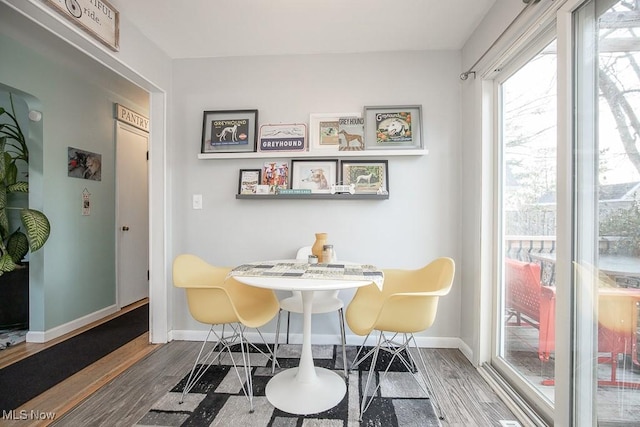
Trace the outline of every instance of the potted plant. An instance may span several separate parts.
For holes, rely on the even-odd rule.
[[[28,275],[26,267],[22,261],[29,250],[36,251],[44,245],[50,235],[50,224],[47,217],[41,211],[14,205],[17,193],[28,194],[29,190],[28,182],[19,178],[19,166],[28,167],[29,153],[25,136],[16,117],[12,96],[10,93],[11,112],[0,107],[0,161],[0,276],[10,274],[26,278],[26,287],[27,321],[28,319]],[[6,323],[8,319],[2,319],[9,312],[25,312],[23,308],[16,308],[15,304],[24,304],[24,302],[12,301],[11,295],[5,295],[3,304],[0,308],[0,324]],[[10,212],[18,212],[21,224],[14,224],[17,220],[16,215],[10,215]],[[0,284],[0,292],[5,292],[2,288],[7,287],[7,283]],[[19,291],[20,299],[24,299],[24,289]],[[17,277],[8,282],[20,281]],[[24,287],[24,284],[18,284],[17,287]],[[14,323],[9,318],[9,323]],[[28,174],[24,173],[26,179]]]

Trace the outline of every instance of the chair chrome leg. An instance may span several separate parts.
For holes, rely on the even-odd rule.
[[[289,332],[291,312],[288,311],[287,314],[287,320],[286,337],[286,344],[289,344]]]
[[[195,360],[186,383],[183,389],[183,392],[180,399],[178,403],[182,404],[186,395],[192,388],[196,381],[192,381],[198,362],[200,359],[209,337],[211,333],[212,325],[203,343]]]
[[[222,335],[218,335],[214,329],[215,325],[211,325],[206,337],[202,344],[186,383],[183,389],[179,404],[183,403],[186,396],[209,368],[217,360],[220,365],[222,356],[225,349],[231,356],[230,346],[234,343],[237,338],[237,333],[232,334],[229,338]],[[203,355],[206,346],[212,333],[217,340],[211,349]]]
[[[419,371],[414,359],[411,355],[409,351],[409,347],[407,344],[407,353],[409,360],[411,364],[410,369],[412,373],[418,373]],[[405,343],[406,341],[408,344],[413,337],[413,334],[409,334],[411,338],[407,339],[407,334],[404,334]],[[416,347],[417,349],[417,345],[416,343]]]
[[[346,356],[346,342],[345,329],[343,309],[341,307],[338,311],[339,320],[341,333],[342,351],[343,357],[343,367],[345,379],[348,379],[348,364]]]
[[[223,324],[222,327],[221,338],[218,339],[218,343],[219,343],[222,345],[221,350],[221,354],[224,349],[224,345],[222,344],[221,344],[225,335],[225,324]],[[221,365],[221,361],[222,357],[219,357],[218,360],[218,365]]]
[[[421,351],[416,342],[413,334],[410,334],[410,340],[412,340],[419,358],[421,364],[422,372],[424,372],[423,376],[419,369],[418,370],[425,383],[425,387],[427,388],[427,394],[428,398],[432,401],[436,414],[440,420],[444,420],[445,418],[433,388],[433,384],[428,370]]]
[[[277,359],[277,349],[278,345],[280,328],[280,324],[282,309],[280,309],[278,313],[277,318],[276,332],[274,346],[273,350],[272,367],[272,376],[275,372],[275,368]]]
[[[254,413],[253,402],[253,388],[251,370],[250,356],[249,351],[249,343],[243,340],[243,335],[241,332],[240,337],[240,346],[242,355],[244,372],[245,380],[242,387],[244,392],[249,401],[250,405],[250,409],[249,413]],[[236,374],[237,372],[237,366],[236,368]],[[246,346],[246,352],[245,349],[245,344]],[[242,379],[239,380],[242,382]],[[235,362],[234,365],[235,368]]]
[[[365,338],[363,341],[363,344],[359,346],[358,350],[355,355],[354,360],[351,366],[351,368],[356,368],[362,360],[363,360],[373,351],[371,351],[364,356],[359,359],[359,357],[361,353],[365,346],[365,344],[370,335],[370,332]]]
[[[377,386],[372,394],[371,398],[367,401],[367,392],[372,379],[375,374],[375,368],[379,352],[383,338],[383,334],[380,333],[377,344],[373,350],[373,355],[366,382],[364,389],[362,392],[361,410],[360,411],[359,421],[362,421],[363,414],[368,408],[372,402],[374,397],[377,390]]]

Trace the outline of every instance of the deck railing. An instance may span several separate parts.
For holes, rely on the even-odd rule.
[[[541,257],[535,255],[551,254],[555,254],[556,250],[556,240],[555,236],[538,236],[514,235],[505,237],[505,253],[508,258],[516,259],[520,261],[538,263],[541,267],[541,283],[550,287],[555,285],[555,263],[548,261],[541,261]],[[623,256],[617,253],[617,245],[621,238],[609,236],[599,239],[599,255],[610,255],[614,257]],[[627,287],[640,288],[640,277],[636,274],[623,274],[612,277],[621,287]]]

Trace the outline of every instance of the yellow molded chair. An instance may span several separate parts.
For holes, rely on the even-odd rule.
[[[431,390],[431,381],[423,358],[413,334],[427,329],[432,326],[436,316],[439,298],[447,294],[451,289],[455,270],[454,260],[445,257],[436,259],[421,269],[415,270],[384,269],[384,284],[381,292],[375,284],[359,288],[346,309],[346,321],[353,332],[365,337],[364,343],[374,330],[379,334],[376,346],[365,354],[361,356],[365,343],[359,348],[354,360],[353,367],[357,366],[364,360],[372,356],[371,365],[362,397],[360,419],[371,403],[380,387],[380,382],[369,395],[368,393],[380,351],[388,352],[392,356],[389,363],[380,379],[386,375],[393,361],[397,358],[410,371],[419,373],[424,385],[414,376],[418,384],[433,403],[440,419],[445,419]],[[421,366],[417,370],[414,358],[409,349],[411,344],[415,347]]]
[[[344,317],[343,309],[344,303],[338,296],[339,290],[333,291],[314,291],[312,305],[312,314],[317,314],[328,313],[336,311],[338,313],[341,336],[344,376],[348,378],[346,355],[346,347]],[[287,344],[290,318],[290,312],[303,314],[302,294],[298,291],[292,291],[292,296],[280,300],[280,309],[277,322],[274,349],[274,354],[277,354],[277,348],[279,339],[280,321],[282,310],[287,311]],[[306,246],[299,249],[296,256],[296,260],[308,260],[308,256],[312,254],[311,246]],[[275,372],[275,362],[272,365],[272,373]]]
[[[271,360],[275,360],[271,351],[266,354],[253,344],[245,341],[244,332],[246,328],[256,328],[266,346],[264,338],[258,329],[274,318],[279,309],[278,301],[273,291],[244,285],[232,278],[225,279],[231,268],[212,266],[195,255],[183,254],[175,258],[173,266],[173,278],[174,286],[185,289],[190,313],[195,320],[210,325],[209,331],[201,347],[183,391],[180,403],[215,360],[220,361],[223,351],[228,352],[244,393],[250,404],[250,412],[253,412],[253,392],[249,346],[268,356]],[[231,346],[239,343],[244,371],[244,380],[241,375],[233,355]],[[217,339],[215,346],[205,353],[205,348],[212,333]],[[223,325],[221,334],[213,328],[217,325]],[[225,324],[232,330],[225,335]]]

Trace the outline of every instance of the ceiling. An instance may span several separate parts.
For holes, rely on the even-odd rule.
[[[301,54],[404,51],[411,50],[457,50],[461,48],[496,0],[109,0],[120,13],[121,19],[131,22],[172,58],[185,58]]]

